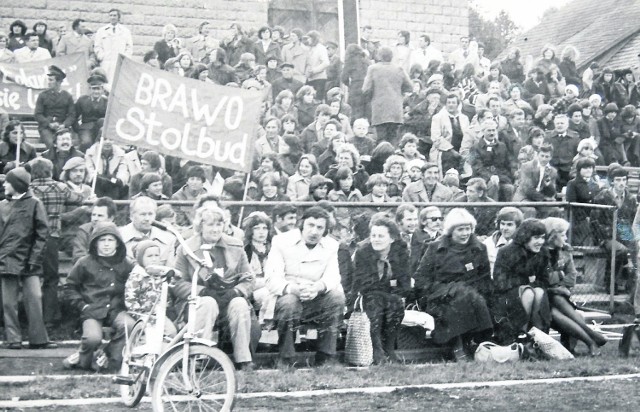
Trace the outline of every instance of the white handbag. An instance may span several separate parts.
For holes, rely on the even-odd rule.
[[[492,362],[503,363],[519,361],[522,357],[524,350],[524,345],[517,343],[507,346],[501,346],[489,341],[480,344],[476,350],[474,357],[475,360],[479,362]]]
[[[434,330],[435,326],[435,322],[433,317],[429,314],[420,310],[417,304],[415,305],[409,305],[405,311],[403,319],[401,323],[403,326],[412,327],[419,326],[425,329],[430,331]]]

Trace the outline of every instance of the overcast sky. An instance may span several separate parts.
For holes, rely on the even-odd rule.
[[[509,13],[513,21],[524,30],[530,29],[537,24],[544,11],[551,7],[560,7],[572,0],[537,0],[533,1],[511,0],[472,0],[477,5],[479,10],[485,17],[492,18],[497,16],[499,12],[503,9]]]

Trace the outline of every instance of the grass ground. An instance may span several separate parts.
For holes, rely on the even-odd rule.
[[[246,411],[263,412],[280,410],[325,412],[346,411],[373,411],[377,410],[392,411],[504,411],[531,410],[568,412],[579,411],[615,411],[632,410],[637,407],[637,386],[640,382],[636,380],[625,380],[621,381],[566,383],[548,385],[536,385],[499,388],[461,389],[443,391],[430,389],[410,390],[402,390],[380,395],[361,395],[357,394],[302,398],[298,399],[278,399],[268,398],[239,400],[234,411]],[[123,412],[132,410],[119,405],[90,405],[92,406],[32,408],[24,411],[43,411],[86,412],[98,410],[102,412]],[[150,405],[144,403],[135,410],[140,411],[151,411]]]
[[[579,357],[574,360],[559,362],[545,361],[502,364],[466,362],[456,363],[437,363],[418,365],[390,365],[376,366],[365,369],[346,369],[341,366],[324,367],[286,372],[275,370],[262,370],[251,373],[239,373],[239,392],[282,392],[360,387],[409,385],[460,382],[495,381],[504,380],[607,375],[640,373],[640,349],[636,343],[630,357],[625,359],[618,357],[616,342],[610,342],[604,349],[602,357]],[[54,381],[43,377],[35,382],[8,384],[0,384],[0,399],[18,398],[22,400],[37,399],[59,399],[118,396],[118,388],[109,381],[108,377],[99,377],[95,379]]]

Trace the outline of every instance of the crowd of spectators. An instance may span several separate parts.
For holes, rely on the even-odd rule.
[[[15,199],[38,198],[44,207],[47,230],[38,225],[40,263],[20,269],[27,307],[39,298],[33,276],[43,276],[41,308],[29,309],[30,340],[35,347],[52,347],[43,328],[54,328],[65,316],[60,312],[58,255],[67,252],[74,264],[64,288],[64,297],[81,312],[83,340],[78,357],[65,360],[67,367],[89,367],[105,322],[121,332],[132,323],[125,310],[146,306],[159,287],[150,280],[161,265],[173,267],[182,275],[172,290],[176,311],[171,321],[178,327],[184,320],[178,307],[187,300],[193,264],[171,235],[150,225],[155,219],[176,226],[199,253],[211,255],[216,266],[201,279],[198,312],[211,322],[200,323],[207,338],[217,318],[230,333],[236,363],[250,369],[260,328],[277,330],[281,362],[293,362],[295,331],[301,322],[314,321],[320,330],[316,362],[332,360],[345,308],[360,294],[370,320],[375,362],[399,361],[394,351],[404,305],[414,301],[435,317],[434,342],[453,345],[456,358],[472,353],[473,344],[494,338],[506,343],[530,326],[557,329],[586,343],[591,354],[606,341],[586,326],[569,302],[576,275],[566,237],[571,224],[573,245],[598,245],[615,254],[620,279],[628,279],[630,296],[635,292],[637,201],[627,188],[628,166],[640,166],[640,90],[631,68],[615,71],[592,64],[581,74],[576,70],[577,50],[568,45],[558,58],[550,45],[529,68],[516,48],[503,60],[489,61],[480,42],[466,36],[452,53],[441,53],[426,34],[419,35],[417,48],[411,46],[411,33],[402,30],[391,48],[375,41],[373,28],[364,26],[359,44],[347,44],[343,63],[336,43],[322,40],[320,32],[267,26],[251,31],[234,22],[219,39],[208,21],[199,25],[197,35],[183,40],[176,25],[167,24],[153,49],[144,54],[143,63],[177,75],[219,85],[264,91],[263,108],[250,176],[135,147],[121,147],[101,132],[118,54],[132,55],[132,33],[121,22],[121,12],[110,10],[108,24],[91,33],[83,19],[74,20],[71,32],[50,37],[45,22],[36,22],[31,32],[19,19],[10,25],[9,35],[0,33],[0,61],[18,64],[83,51],[91,69],[89,94],[75,100],[61,86],[67,74],[57,66],[49,66],[48,89],[38,96],[34,116],[45,151],[39,154],[25,138],[24,123],[0,111],[0,167],[6,175],[0,219],[5,227],[16,224]],[[475,205],[448,210],[438,203],[550,202],[563,197],[570,202],[607,204],[618,207],[617,227],[613,228],[611,209],[576,209],[569,223],[563,210],[550,206],[521,208]],[[5,330],[9,347],[19,350],[21,338],[17,313],[16,272],[0,266]],[[243,224],[233,225],[238,213],[223,207],[227,200],[276,201],[279,205],[245,207]],[[0,261],[11,254],[11,237],[0,237]],[[332,202],[366,202],[371,207],[333,207]],[[193,201],[195,207],[161,204],[167,199]],[[126,213],[118,212],[112,200],[131,200]],[[314,202],[318,207],[297,210],[290,201]],[[595,173],[596,165],[609,165],[605,179]],[[388,202],[404,202],[399,208],[385,207]],[[121,342],[125,333],[116,333],[113,343]],[[419,210],[413,202],[432,204]]]

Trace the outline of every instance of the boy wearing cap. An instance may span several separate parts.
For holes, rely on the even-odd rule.
[[[76,117],[74,100],[70,93],[61,89],[62,81],[66,78],[66,74],[57,66],[51,65],[48,69],[47,79],[48,83],[48,89],[39,94],[37,98],[34,114],[35,119],[38,123],[38,130],[42,142],[50,149],[53,145],[56,131],[62,127],[69,129],[73,124]]]
[[[55,348],[56,344],[50,343],[44,323],[41,296],[40,277],[43,273],[42,256],[48,233],[48,225],[46,213],[42,202],[37,199],[29,189],[31,177],[25,168],[19,167],[7,173],[5,182],[3,183],[6,199],[0,202],[0,275],[5,331],[5,347],[9,349],[22,349],[21,327],[18,315],[18,298],[21,284],[24,303],[28,321],[29,348]]]
[[[74,129],[78,134],[81,150],[86,151],[95,142],[98,136],[97,120],[105,118],[107,106],[107,98],[104,93],[104,85],[107,81],[106,77],[99,73],[94,73],[86,80],[90,86],[90,94],[79,97],[75,105],[76,112],[76,116],[74,124]]]

